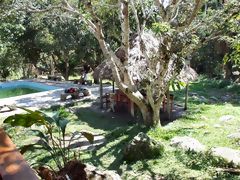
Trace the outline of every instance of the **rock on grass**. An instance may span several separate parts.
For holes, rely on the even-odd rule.
[[[164,149],[164,145],[160,142],[154,140],[144,133],[140,132],[138,135],[133,138],[125,148],[123,153],[125,161],[133,161],[145,159],[150,159],[159,156],[163,153]]]
[[[184,136],[182,137],[175,137],[171,139],[170,145],[183,150],[186,151],[190,151],[198,153],[203,152],[206,150],[205,146],[203,145],[197,140],[191,137]]]
[[[222,165],[226,165],[224,164],[230,165],[234,167],[240,167],[240,152],[239,150],[235,150],[227,147],[215,147],[217,148],[213,148],[210,150],[210,154],[215,158],[217,158]]]
[[[96,180],[121,180],[121,177],[114,171],[107,170],[103,171],[105,170],[100,170],[95,167],[95,166],[88,164],[86,164],[86,166],[85,171],[87,175],[87,179]]]
[[[235,118],[234,117],[233,115],[226,115],[222,116],[218,119],[223,122],[227,122]]]
[[[227,137],[231,139],[240,140],[240,132],[237,133],[229,134]]]

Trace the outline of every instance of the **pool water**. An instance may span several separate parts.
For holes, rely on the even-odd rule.
[[[39,90],[28,88],[16,87],[18,88],[4,89],[0,89],[0,99],[2,98],[6,98],[10,97],[23,95],[28,94],[34,93],[41,92],[41,90]]]

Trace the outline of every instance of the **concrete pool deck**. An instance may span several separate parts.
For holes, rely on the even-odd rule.
[[[26,81],[41,83],[45,85],[47,85],[59,87],[59,89],[46,91],[19,96],[18,96],[7,98],[0,99],[0,106],[9,105],[14,105],[22,107],[25,107],[36,110],[34,109],[46,108],[50,107],[53,105],[64,105],[68,103],[81,101],[85,99],[97,99],[99,96],[99,85],[95,85],[89,86],[75,84],[72,82],[56,81],[52,81],[41,79],[27,79]],[[60,101],[60,94],[64,92],[64,88],[65,89],[70,87],[76,87],[85,88],[91,91],[91,95],[89,96],[74,100]],[[0,113],[0,118],[3,117],[3,118],[17,113],[21,113],[23,111],[19,109],[12,111],[4,111]],[[111,86],[104,86],[104,92],[110,92],[111,90]]]

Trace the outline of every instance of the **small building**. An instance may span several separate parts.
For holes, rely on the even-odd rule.
[[[173,72],[171,68],[173,64],[174,59],[167,61],[170,64],[159,63],[166,61],[161,61],[156,58],[162,58],[154,55],[159,52],[160,44],[161,41],[153,32],[149,31],[150,32],[145,32],[141,35],[141,39],[144,44],[144,53],[139,44],[139,38],[137,34],[130,38],[129,47],[128,69],[130,74],[133,81],[139,85],[136,88],[142,93],[140,94],[144,95],[145,88],[141,89],[144,85],[144,84],[148,83],[148,73],[151,77],[152,74],[149,66],[154,66],[156,70],[152,71],[159,71],[157,74],[160,75],[160,67],[166,67],[170,71],[165,73],[166,82],[169,75],[172,79]],[[113,85],[113,93],[114,91],[114,80],[111,68],[107,61],[102,62],[94,71],[93,76],[96,82],[99,80],[100,86],[100,91],[101,103],[102,101],[103,94],[102,85],[102,80],[105,79],[111,80]],[[191,68],[186,64],[180,73],[176,78],[177,80],[182,81],[186,84],[193,80],[197,77],[197,73]],[[122,63],[125,58],[125,54],[120,46],[116,51],[115,54]],[[122,101],[122,99],[127,100],[123,97],[125,93],[117,92],[117,101]],[[134,109],[133,111],[134,106],[134,102],[128,102],[129,104],[131,114],[133,115]],[[155,59],[151,62],[156,64],[151,64],[147,57],[153,56]],[[179,59],[178,68],[181,68],[182,63]],[[186,96],[188,91],[188,84],[186,89]],[[118,97],[122,97],[123,98],[119,100]],[[187,108],[187,103],[185,104],[186,108]],[[167,91],[166,94],[170,91]],[[167,98],[168,100],[171,98]],[[125,78],[120,78],[123,79]]]
[[[101,108],[103,108],[103,103],[106,101],[105,98],[106,95],[103,94],[103,80],[108,80],[112,81],[112,90],[113,94],[115,91],[116,95],[115,100],[118,106],[119,105],[126,104],[126,108],[133,116],[133,113],[131,113],[135,110],[131,110],[131,103],[129,99],[119,90],[116,93],[115,88],[115,84],[111,69],[109,65],[105,61],[95,68],[93,75],[94,80],[100,83],[100,96]],[[189,65],[185,65],[181,72],[180,73],[175,79],[181,82],[185,82],[183,83],[186,84],[185,95],[185,100],[184,107],[185,111],[187,109],[188,93],[188,86],[190,82],[196,80],[196,79],[198,76],[198,75],[195,70],[190,67]],[[168,92],[165,93],[168,94]],[[110,100],[109,103],[111,103]],[[106,97],[109,98],[111,97]]]

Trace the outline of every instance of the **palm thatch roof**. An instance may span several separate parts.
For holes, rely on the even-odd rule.
[[[188,83],[197,79],[198,75],[196,71],[194,69],[187,65],[185,65],[178,76],[175,78],[178,80],[185,83]]]
[[[110,67],[110,65],[108,65],[106,61],[105,61],[100,64],[100,65],[95,68],[93,75],[94,79],[99,79],[97,78],[103,79],[114,80],[113,78],[112,71]],[[185,83],[188,83],[197,79],[198,75],[196,71],[189,66],[187,65],[185,65],[178,76],[175,78],[178,80]]]
[[[105,60],[104,62],[103,62],[95,68],[93,73],[93,77],[95,80],[100,79],[104,79],[113,80],[112,71],[110,67],[110,64],[109,66]]]
[[[143,54],[143,53],[139,47],[139,38],[137,35],[133,35],[130,40],[129,60],[128,69],[133,77],[133,79],[137,79],[141,82],[143,80],[147,77],[148,79],[149,75],[146,71],[147,68],[148,70],[148,61],[146,57],[150,58],[154,56],[159,53],[159,42],[161,42],[160,38],[155,36],[155,34],[150,31],[142,34],[141,38],[144,43],[145,54]],[[112,70],[111,70],[110,66],[106,60],[105,61],[95,68],[93,75],[94,79],[96,80],[100,78],[101,79],[106,79],[113,80]],[[184,67],[179,74],[176,79],[177,79],[186,83],[190,81],[195,80],[197,76],[197,74],[193,69],[186,65]],[[119,48],[115,53],[117,57],[121,60],[121,59],[124,55],[121,48]],[[171,65],[167,67],[171,69]]]

